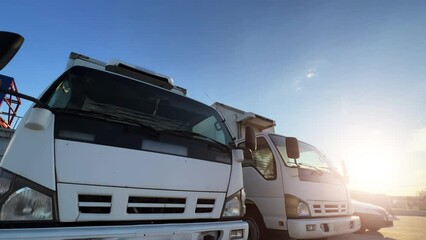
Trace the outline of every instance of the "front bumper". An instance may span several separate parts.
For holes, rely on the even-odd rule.
[[[356,231],[360,229],[361,223],[359,217],[355,216],[346,216],[348,217],[328,218],[300,219],[291,219],[287,220],[288,230],[290,237],[298,239],[305,239],[320,238],[338,235],[347,233],[351,233]],[[309,232],[308,230],[308,226],[313,226]]]
[[[202,232],[212,231],[216,231],[220,232],[219,236],[219,240],[226,240],[230,239],[230,234],[232,230],[243,229],[243,238],[235,238],[235,240],[246,240],[248,235],[248,224],[242,221],[232,221],[230,222],[200,223],[176,224],[162,224],[140,225],[110,226],[65,227],[38,228],[12,229],[0,229],[0,239],[20,239],[24,240],[45,239],[51,240],[62,239],[88,239],[92,240],[99,239],[104,239],[113,240],[117,239],[124,240],[133,240],[137,239],[146,240],[196,240]]]

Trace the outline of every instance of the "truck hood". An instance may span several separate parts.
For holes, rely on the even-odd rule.
[[[345,184],[338,177],[334,175],[330,172],[319,172],[315,170],[302,169],[294,168],[286,168],[287,171],[283,171],[283,175],[286,175],[285,179],[283,182],[286,192],[302,199],[309,201],[349,201],[348,196]]]
[[[351,214],[352,210],[347,190],[345,184],[341,181],[329,181],[334,175],[327,175],[327,173],[322,173],[322,174],[312,171],[313,180],[303,180],[302,181],[297,168],[288,168],[288,171],[282,171],[286,176],[283,181],[285,192],[298,198],[304,202],[309,206],[312,216],[318,217],[323,216],[328,216],[347,215]],[[313,175],[318,174],[318,177]]]
[[[108,221],[171,220],[194,219],[216,219],[220,217],[225,199],[231,168],[230,164],[221,163],[141,150],[128,149],[97,144],[55,139],[55,148],[59,215],[62,222]]]
[[[59,183],[90,185],[126,188],[132,188],[162,190],[217,192],[226,192],[232,165],[227,164],[184,157],[167,154],[146,151],[107,146],[96,144],[57,139],[55,141],[55,154],[57,181]]]

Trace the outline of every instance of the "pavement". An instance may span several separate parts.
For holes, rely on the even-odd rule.
[[[394,226],[387,228],[383,228],[377,232],[367,232],[363,234],[347,234],[339,236],[334,237],[330,237],[329,240],[422,240],[426,239],[426,217],[416,216],[396,216],[400,219],[398,221],[394,221]]]

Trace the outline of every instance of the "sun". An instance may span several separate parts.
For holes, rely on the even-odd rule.
[[[347,133],[342,148],[349,176],[349,187],[352,189],[374,193],[395,194],[395,185],[397,184],[398,168],[401,162],[399,150],[396,145],[386,132],[376,129],[372,129],[368,127],[357,127]]]

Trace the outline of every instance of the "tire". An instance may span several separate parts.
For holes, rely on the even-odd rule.
[[[249,231],[248,240],[263,240],[267,239],[266,233],[267,234],[266,228],[262,218],[258,210],[254,207],[249,207],[248,206],[246,215],[244,217],[244,221],[248,222],[249,227]]]

